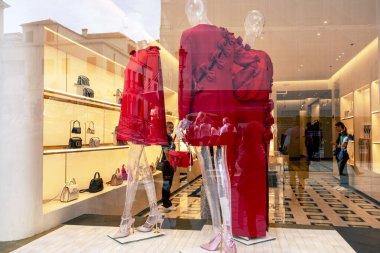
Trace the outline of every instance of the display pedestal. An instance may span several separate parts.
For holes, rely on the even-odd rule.
[[[234,237],[235,241],[239,242],[247,246],[248,246],[252,245],[269,241],[275,240],[277,238],[270,236],[267,235],[266,237],[257,238],[239,237]]]
[[[126,237],[116,239],[111,236],[113,235],[108,234],[108,237],[120,243],[121,244],[126,244],[135,242],[149,239],[162,236],[166,234],[165,233],[161,231],[160,233],[156,233],[152,231],[150,232],[140,232],[136,230],[135,231],[135,232]]]

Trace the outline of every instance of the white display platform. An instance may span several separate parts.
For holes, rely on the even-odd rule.
[[[162,230],[160,233],[156,233],[152,231],[150,232],[143,232],[137,231],[135,228],[135,232],[130,234],[129,236],[121,238],[116,238],[118,239],[113,238],[112,234],[108,234],[107,236],[121,244],[126,244],[135,242],[149,239],[165,235],[165,234]]]
[[[235,241],[239,242],[247,246],[248,246],[252,245],[269,241],[275,240],[276,238],[272,236],[268,235],[265,237],[259,238],[255,238],[251,239],[242,237],[234,237]]]

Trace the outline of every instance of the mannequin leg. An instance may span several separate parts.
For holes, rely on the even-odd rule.
[[[222,216],[223,220],[223,252],[231,253],[236,252],[236,246],[232,236],[231,209],[231,188],[230,179],[227,166],[226,155],[226,150],[225,146],[214,147],[215,166],[217,177],[217,184],[220,203]]]
[[[148,199],[150,210],[150,212],[145,224],[137,228],[140,232],[148,232],[152,231],[152,230],[155,225],[158,233],[158,227],[162,227],[161,226],[163,222],[163,216],[159,213],[157,203],[155,187],[154,181],[151,169],[149,166],[148,161],[146,155],[145,148],[143,151],[143,156],[144,162],[140,169],[140,174]]]
[[[130,234],[130,230],[134,223],[134,219],[132,217],[131,209],[134,201],[139,181],[139,163],[144,146],[142,145],[131,144],[129,149],[127,163],[128,183],[126,189],[126,196],[124,210],[121,219],[120,227],[113,237],[116,238],[120,238],[128,236]]]
[[[202,173],[203,185],[204,185],[208,203],[209,203],[212,221],[213,229],[216,235],[216,236],[213,240],[206,244],[201,245],[201,247],[210,250],[216,250],[221,240],[222,229],[222,225],[220,211],[220,204],[218,191],[216,170],[213,167],[209,150],[209,147],[201,146],[203,147],[196,147],[195,150],[197,154],[198,159],[200,163]]]

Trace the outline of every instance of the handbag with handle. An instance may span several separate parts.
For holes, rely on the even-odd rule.
[[[169,163],[174,167],[188,167],[193,165],[193,160],[191,152],[185,151],[180,151],[170,150],[169,153]]]
[[[77,120],[76,120],[73,122],[73,126],[71,132],[75,134],[81,134],[81,126],[79,121]],[[77,126],[76,124],[77,122]]]
[[[117,186],[122,184],[123,182],[123,178],[119,168],[117,168],[117,169],[113,175],[112,174],[111,180],[106,184],[110,184],[112,186]]]
[[[79,191],[81,193],[86,192],[95,193],[103,190],[104,187],[102,178],[100,177],[100,173],[98,172],[97,171],[94,175],[93,179],[90,182],[89,188],[87,189],[83,189]]]
[[[94,123],[93,121],[90,121],[87,129],[87,133],[90,134],[95,134],[95,130]]]
[[[72,178],[70,182],[66,183],[66,184],[62,190],[60,198],[61,203],[62,202],[69,202],[75,200],[79,198],[79,192],[78,187],[74,178]]]
[[[162,171],[164,167],[164,161],[162,161],[163,154],[163,150],[161,150],[160,156],[157,158],[155,168],[156,166],[156,170],[158,170]]]
[[[82,138],[78,137],[72,137],[69,139],[69,143],[68,148],[71,149],[77,149],[82,147]]]
[[[90,137],[89,146],[92,147],[99,147],[100,145],[100,139],[97,137],[92,137],[91,139]]]
[[[83,89],[83,96],[91,98],[94,98],[94,93],[93,89],[87,87]]]
[[[79,75],[77,81],[77,83],[75,84],[79,85],[83,85],[90,86],[90,82],[89,78],[83,75]]]

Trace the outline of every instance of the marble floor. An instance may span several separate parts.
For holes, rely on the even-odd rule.
[[[332,162],[328,161],[312,162],[308,164],[302,161],[292,161],[289,165],[289,169],[281,173],[277,176],[277,187],[270,187],[269,192],[269,217],[270,223],[277,224],[328,226],[358,227],[365,228],[380,228],[380,206],[375,204],[370,200],[348,188],[340,187],[339,182],[336,178],[332,176]],[[168,218],[201,219],[201,203],[200,196],[202,180],[198,178],[173,196],[172,201],[177,210],[164,214]]]

